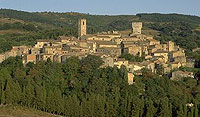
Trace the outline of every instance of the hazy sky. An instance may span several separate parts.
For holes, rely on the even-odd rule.
[[[71,12],[69,11],[77,12],[95,14],[106,14],[110,15],[123,14],[127,14],[148,13],[179,13],[183,14],[196,15],[200,16],[200,0],[0,0],[0,8],[6,8],[27,11],[46,11],[67,12]]]

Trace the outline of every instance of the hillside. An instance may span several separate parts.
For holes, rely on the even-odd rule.
[[[58,116],[47,113],[37,110],[29,108],[26,108],[18,106],[4,106],[2,107],[1,105],[0,110],[0,117],[58,117]]]
[[[200,17],[194,16],[185,15],[177,14],[156,14],[158,13],[150,14],[124,15],[108,16],[110,15],[95,15],[78,13],[70,12],[63,13],[51,12],[32,12],[34,13],[29,12],[19,11],[7,9],[0,9],[0,53],[10,49],[12,45],[33,45],[37,39],[54,39],[60,35],[68,35],[77,36],[77,20],[81,18],[87,18],[87,27],[88,33],[95,33],[105,31],[115,30],[122,31],[131,29],[131,25],[130,25],[132,21],[142,21],[144,25],[143,28],[143,33],[150,34],[154,35],[156,39],[161,40],[161,42],[165,42],[171,40],[176,42],[176,44],[188,50],[198,47],[200,47],[200,32],[199,28],[200,22]]]

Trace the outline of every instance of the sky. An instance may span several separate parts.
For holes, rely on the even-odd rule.
[[[164,14],[171,13],[176,13],[183,14],[200,16],[200,0],[0,0],[0,8],[12,9],[25,11],[34,12],[52,11],[57,12],[76,12],[93,14],[100,15],[123,15],[121,14],[133,15],[139,13],[166,13]]]

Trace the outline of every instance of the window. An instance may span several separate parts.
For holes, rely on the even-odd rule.
[[[85,25],[85,22],[83,22],[83,25]]]

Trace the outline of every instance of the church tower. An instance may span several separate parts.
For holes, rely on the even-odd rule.
[[[86,19],[80,19],[78,22],[78,37],[85,36],[86,34],[86,27],[87,23],[86,25]]]

